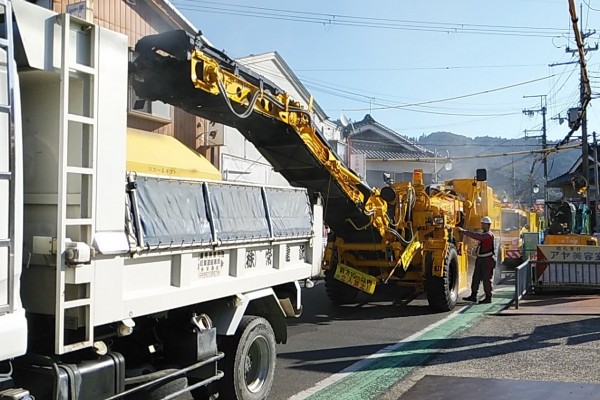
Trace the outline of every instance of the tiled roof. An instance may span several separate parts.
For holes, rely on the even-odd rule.
[[[380,150],[369,150],[353,149],[353,153],[365,154],[366,159],[381,159],[385,160],[404,159],[409,159],[413,160],[420,157],[431,157],[430,154],[419,153],[401,152],[388,151]]]
[[[367,159],[382,159],[386,160],[403,159],[415,159],[421,157],[433,157],[431,152],[426,153],[421,151],[413,151],[400,144],[396,144],[382,143],[370,141],[357,141],[359,140],[353,142],[352,149],[352,153],[357,154],[364,154]]]
[[[406,137],[378,122],[374,120],[370,114],[366,114],[363,120],[354,123],[354,129],[359,132],[363,130],[367,131],[370,126],[378,129],[386,134],[391,138],[398,143],[406,146],[409,151],[413,150],[416,152],[411,154],[411,156],[405,158],[414,158],[419,156],[424,156],[433,157],[435,153],[415,143]],[[383,157],[374,157],[378,159]],[[400,158],[399,156],[394,158]]]
[[[553,179],[548,181],[547,186],[550,187],[557,187],[559,188],[567,184],[569,184],[572,179],[573,178],[579,174],[576,173],[566,173],[564,174],[559,176]]]

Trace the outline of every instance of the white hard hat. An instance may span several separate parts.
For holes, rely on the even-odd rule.
[[[492,223],[492,219],[488,216],[485,216],[481,219],[481,223],[491,224]]]

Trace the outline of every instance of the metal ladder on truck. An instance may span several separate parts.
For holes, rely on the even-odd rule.
[[[59,127],[58,184],[56,264],[55,354],[62,354],[91,346],[94,340],[93,333],[93,263],[75,267],[69,264],[67,256],[71,243],[75,242],[84,243],[91,246],[95,229],[96,179],[98,65],[99,40],[97,27],[93,24],[65,13],[57,18],[61,28],[60,106]],[[72,101],[75,95],[81,95],[84,101]],[[79,273],[83,268],[87,268],[91,273]]]
[[[0,48],[6,57],[6,63],[0,70],[6,69],[2,83],[3,91],[0,102],[0,137],[1,142],[0,149],[5,149],[0,156],[0,193],[2,197],[0,201],[3,209],[7,208],[8,212],[0,217],[0,268],[6,268],[6,271],[0,271],[0,277],[6,275],[6,286],[0,288],[0,292],[6,291],[6,298],[0,298],[0,315],[13,312],[15,307],[15,250],[15,246],[16,202],[16,157],[15,106],[14,102],[15,76],[16,67],[14,62],[12,7],[9,0],[0,0],[0,9],[4,12],[5,22],[5,33],[0,39]]]

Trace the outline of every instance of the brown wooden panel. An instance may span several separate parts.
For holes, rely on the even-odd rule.
[[[139,39],[144,36],[172,29],[190,28],[185,26],[178,16],[174,14],[169,15],[169,9],[160,5],[160,0],[138,0],[135,5],[129,4],[123,0],[94,0],[92,4],[95,23],[105,28],[119,32],[128,36],[128,44],[132,49]],[[211,161],[215,166],[219,167],[220,151],[218,147],[204,147],[203,137],[199,135],[204,131],[198,128],[204,126],[204,120],[195,116],[174,108],[172,122],[159,121],[130,114],[128,115],[127,122],[128,127],[173,136]],[[75,3],[82,0],[55,0],[52,5],[55,12],[64,12],[66,4]]]
[[[196,140],[196,121],[197,117],[193,115],[186,113],[180,109],[174,108],[174,119],[173,123],[174,127],[174,136],[180,141],[185,144],[189,147],[193,149],[197,149]]]
[[[127,126],[133,128],[163,134],[170,136],[173,136],[173,124],[154,120],[129,114],[127,120]]]

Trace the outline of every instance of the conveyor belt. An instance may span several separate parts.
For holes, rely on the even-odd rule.
[[[343,186],[315,155],[293,126],[271,116],[254,111],[245,119],[240,118],[231,111],[223,96],[194,88],[191,79],[191,63],[187,59],[187,53],[194,45],[190,43],[190,38],[179,30],[165,34],[149,36],[141,40],[136,47],[139,56],[130,69],[136,78],[131,81],[139,97],[151,100],[159,100],[181,108],[189,113],[236,128],[246,137],[273,166],[274,170],[282,174],[293,186],[306,188],[311,195],[321,194],[325,201],[325,220],[336,234],[348,241],[379,242],[381,238],[379,231],[371,226],[366,229],[357,231],[347,220],[351,219],[355,226],[362,227],[368,225],[371,219],[364,213],[360,204],[355,204],[345,191]],[[221,53],[203,44],[202,49],[203,53],[212,52],[211,56],[218,60],[220,67],[273,94],[282,93],[282,90],[267,80],[238,65]],[[357,188],[367,199],[373,190],[362,181]],[[318,135],[322,144],[335,154],[320,131]],[[233,105],[234,109],[239,113],[246,111],[246,107]],[[171,57],[162,55],[156,52],[157,47],[169,53]]]

